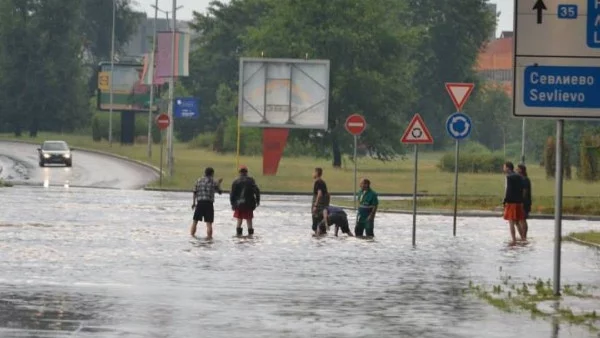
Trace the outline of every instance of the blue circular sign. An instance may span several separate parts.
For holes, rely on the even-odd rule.
[[[456,112],[448,117],[446,124],[446,128],[449,135],[453,138],[457,140],[463,139],[469,136],[471,132],[472,128],[472,123],[470,118],[464,113]]]

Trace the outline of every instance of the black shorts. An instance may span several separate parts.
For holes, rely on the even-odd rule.
[[[529,219],[529,215],[531,211],[531,204],[526,204],[524,205],[525,219]]]
[[[207,201],[198,201],[194,213],[193,220],[198,221],[203,221],[207,223],[214,223],[214,207],[213,202]]]
[[[334,214],[329,217],[329,219],[331,224],[333,224],[341,229],[342,233],[348,233],[350,232],[348,220],[346,215],[338,214]]]

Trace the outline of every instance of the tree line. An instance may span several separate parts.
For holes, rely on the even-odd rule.
[[[0,0],[0,131],[10,131],[19,136],[24,133],[34,136],[41,130],[48,131],[69,132],[90,126],[92,111],[90,103],[96,88],[96,68],[99,61],[110,60],[113,0]],[[126,43],[137,28],[142,16],[131,9],[132,0],[116,0],[115,43],[119,50]]]
[[[496,16],[487,9],[487,0],[348,0],[330,1],[232,0],[227,3],[213,0],[204,14],[195,12],[190,28],[199,34],[192,42],[190,61],[190,76],[179,80],[176,90],[202,99],[201,118],[175,124],[178,139],[187,142],[202,134],[211,133],[211,147],[218,151],[227,150],[235,134],[239,57],[248,57],[329,59],[331,64],[329,131],[291,130],[289,144],[304,149],[312,155],[332,158],[335,164],[340,164],[342,154],[351,152],[353,141],[342,125],[349,114],[358,113],[366,117],[369,127],[360,138],[368,153],[385,161],[405,152],[399,139],[413,114],[418,112],[423,116],[436,141],[430,148],[440,151],[453,143],[445,132],[445,119],[455,110],[444,88],[445,82],[475,82],[476,88],[465,108],[475,124],[471,139],[493,150],[514,149],[521,141],[521,121],[511,117],[511,99],[502,89],[484,82],[476,72],[477,57],[495,28]],[[40,130],[67,131],[91,128],[96,84],[95,68],[98,62],[109,60],[113,0],[0,0],[0,131],[34,135]],[[127,42],[145,16],[132,10],[131,0],[118,0],[116,32],[117,51]],[[542,159],[547,137],[555,132],[552,121],[537,121],[527,126],[527,153]],[[596,128],[596,124],[568,122],[565,135],[570,143],[578,142],[580,135]],[[243,133],[249,144],[259,144],[260,129],[244,128]]]

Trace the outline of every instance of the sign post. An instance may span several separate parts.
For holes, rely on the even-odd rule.
[[[354,136],[354,158],[353,156],[354,164],[354,188],[353,193],[354,207],[357,211],[357,198],[356,194],[357,190],[357,154],[358,140],[358,136],[363,133],[367,126],[365,118],[361,115],[357,114],[352,114],[346,119],[345,126],[346,129],[350,134]]]
[[[433,144],[433,139],[421,116],[417,113],[413,117],[403,135],[400,141],[405,144],[414,144],[414,174],[413,197],[413,217],[412,240],[412,245],[416,246],[416,224],[417,202],[418,161],[418,144]]]
[[[446,122],[446,129],[449,135],[455,139],[455,167],[454,190],[453,227],[453,236],[456,236],[456,228],[458,193],[459,153],[459,141],[469,136],[472,129],[472,123],[469,117],[465,114],[460,112],[474,88],[474,83],[446,83],[446,89],[450,96],[457,110],[457,112],[449,116]]]
[[[170,119],[169,115],[163,113],[159,115],[158,115],[156,119],[156,123],[158,127],[161,131],[161,138],[160,143],[161,141],[160,156],[160,167],[159,172],[160,170],[159,176],[160,174],[159,186],[162,186],[163,166],[163,159],[164,137],[164,130],[168,128],[170,124]]]
[[[600,30],[600,3],[596,0],[574,0],[567,4],[559,0],[538,0],[533,4],[514,0],[514,43],[513,116],[522,118],[527,117],[538,117],[556,120],[556,149],[555,224],[554,272],[553,291],[556,296],[560,296],[562,222],[563,148],[564,120],[600,118]]]

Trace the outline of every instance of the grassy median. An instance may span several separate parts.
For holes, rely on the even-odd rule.
[[[502,196],[459,196],[457,206],[457,210],[466,211],[482,210],[487,211],[497,211],[500,215],[502,208]],[[600,215],[600,198],[594,197],[563,197],[563,213],[573,215]],[[417,208],[421,210],[426,209],[433,210],[452,211],[454,206],[454,200],[452,196],[442,196],[440,197],[420,197],[417,201]],[[532,207],[532,214],[554,214],[554,198],[546,196],[534,196],[534,204]],[[411,211],[413,208],[413,202],[411,198],[406,200],[380,200],[379,210],[398,210]],[[353,207],[353,201],[346,198],[337,198],[333,197],[332,203],[342,206],[349,207]]]
[[[324,177],[332,193],[350,193],[353,188],[353,163],[345,158],[343,168],[333,170],[329,160],[300,157],[284,157],[281,161],[277,176],[262,176],[262,157],[242,156],[240,162],[247,165],[263,191],[276,192],[310,192],[312,188],[311,175],[314,167],[324,167]],[[194,149],[185,143],[176,143],[174,147],[175,155],[175,177],[164,179],[162,187],[176,189],[191,189],[195,180],[202,174],[205,167],[210,166],[215,167],[217,177],[223,177],[227,186],[236,176],[236,154],[218,154],[202,149]],[[359,177],[368,177],[376,191],[383,194],[412,194],[413,186],[413,162],[411,158],[400,159],[384,163],[368,158],[361,158],[358,163]],[[461,173],[459,177],[459,209],[464,210],[493,210],[500,206],[504,187],[503,175],[498,167],[498,174],[473,174]],[[418,201],[420,208],[443,209],[452,209],[453,184],[454,174],[440,171],[437,167],[441,154],[422,152],[419,159],[419,171],[418,192],[425,194],[445,195],[449,197],[423,198]],[[110,152],[159,166],[159,145],[153,145],[152,158],[148,158],[146,144],[123,146],[118,143],[113,143],[112,148],[106,141],[94,142],[89,135],[80,135],[41,133],[37,138],[21,137],[20,140],[39,143],[48,139],[62,139],[75,147],[86,148]],[[564,213],[600,215],[600,183],[593,183],[572,179],[564,182],[565,206]],[[530,164],[528,169],[532,183],[534,196],[533,212],[549,213],[553,212],[554,179],[546,179],[544,169],[536,164]],[[405,201],[382,201],[382,209],[412,209],[412,200]],[[15,139],[13,135],[0,133],[0,139],[8,140]],[[158,182],[153,182],[150,187],[158,187]],[[577,198],[569,196],[586,197]]]
[[[577,240],[592,244],[594,244],[600,246],[600,232],[596,231],[589,231],[587,232],[571,233],[567,236],[567,240],[569,238],[573,238]]]

